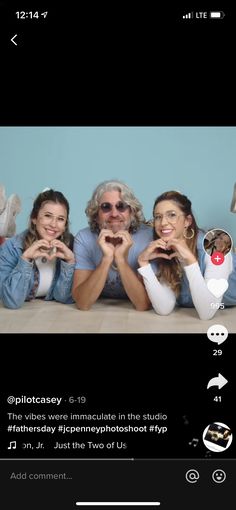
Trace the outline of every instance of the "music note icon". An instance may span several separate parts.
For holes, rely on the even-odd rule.
[[[11,441],[8,447],[8,449],[16,449],[16,441]]]
[[[199,441],[199,439],[195,438],[193,438],[188,444],[191,446],[196,447]]]

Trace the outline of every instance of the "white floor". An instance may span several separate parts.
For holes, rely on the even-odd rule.
[[[216,315],[209,321],[200,321],[194,308],[178,308],[170,316],[159,316],[152,310],[141,312],[137,312],[129,301],[108,299],[98,300],[89,311],[81,311],[77,309],[75,305],[65,305],[51,301],[47,302],[39,299],[29,302],[25,302],[22,308],[17,310],[5,309],[0,301],[0,333],[206,333],[208,328],[214,324],[222,324],[227,328],[229,333],[236,333],[236,307],[226,309],[217,311]]]

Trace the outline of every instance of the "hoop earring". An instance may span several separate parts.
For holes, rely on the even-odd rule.
[[[191,235],[190,236],[186,236],[185,233],[183,235],[185,239],[192,239],[194,237],[195,233],[193,228],[190,228],[191,232]]]

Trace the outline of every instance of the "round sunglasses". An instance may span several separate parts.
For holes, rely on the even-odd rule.
[[[127,203],[120,201],[116,204],[114,204],[115,207],[118,212],[123,212],[127,210],[130,206]],[[100,206],[99,206],[102,211],[102,212],[106,213],[112,211],[113,206],[114,205],[108,202],[103,202],[105,203],[100,204]]]

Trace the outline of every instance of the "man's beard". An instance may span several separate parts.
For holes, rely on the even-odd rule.
[[[129,230],[131,221],[130,220],[124,221],[120,220],[122,221],[122,226],[120,222],[118,223],[110,223],[107,221],[102,222],[101,226],[100,224],[100,229],[107,229],[112,230],[113,234],[114,234],[120,231],[121,230]]]

